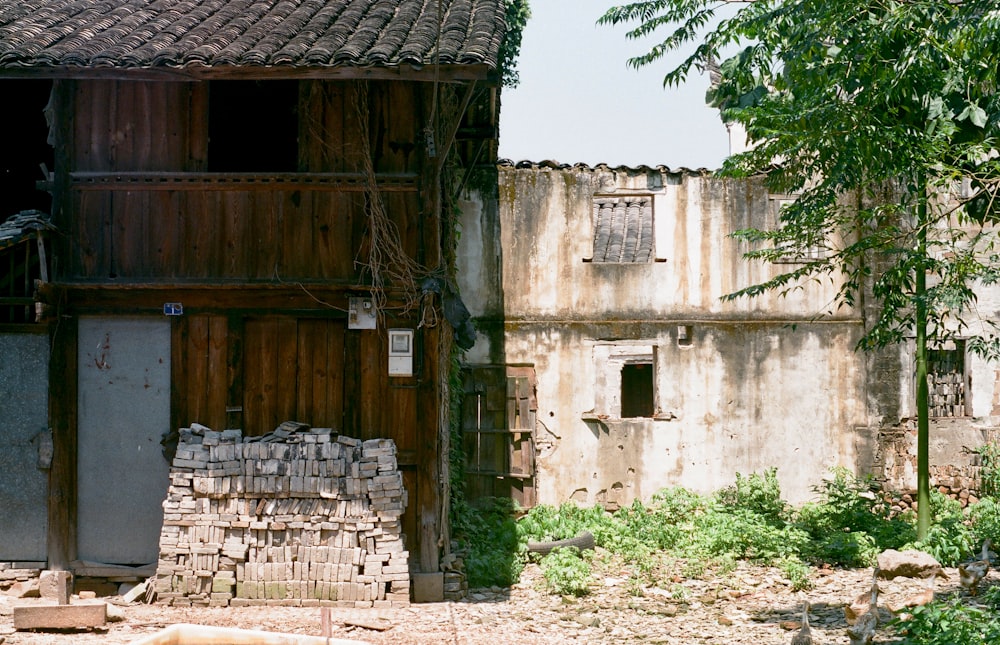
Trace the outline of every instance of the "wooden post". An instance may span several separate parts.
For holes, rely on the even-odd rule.
[[[76,494],[77,420],[77,340],[78,334],[77,319],[63,314],[61,310],[63,303],[59,303],[56,322],[52,325],[49,373],[49,415],[53,433],[53,458],[49,475],[47,550],[48,568],[55,570],[65,570],[76,557],[77,498]]]

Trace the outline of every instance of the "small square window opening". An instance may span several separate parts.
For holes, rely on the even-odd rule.
[[[652,363],[627,363],[622,366],[621,375],[621,418],[652,417],[655,413],[653,367]]]

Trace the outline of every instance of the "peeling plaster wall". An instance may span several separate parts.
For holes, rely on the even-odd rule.
[[[474,318],[477,330],[477,343],[465,354],[465,360],[470,363],[503,363],[503,304],[501,284],[501,273],[500,224],[497,212],[498,205],[495,193],[485,198],[481,190],[464,190],[457,201],[459,229],[460,233],[457,243],[456,262],[460,269],[457,273],[457,286],[465,304]]]
[[[570,498],[585,503],[625,504],[676,484],[706,493],[732,483],[736,472],[749,473],[776,466],[785,497],[802,502],[832,465],[851,465],[873,452],[868,427],[871,421],[864,387],[866,362],[852,350],[862,331],[861,315],[844,309],[818,323],[810,320],[833,300],[834,285],[824,285],[788,294],[726,302],[720,296],[765,279],[772,268],[752,265],[741,259],[746,248],[729,236],[735,229],[766,226],[774,214],[767,192],[758,182],[723,180],[692,172],[575,167],[554,169],[500,167],[500,206],[506,362],[535,364],[538,386],[538,501],[555,505]],[[656,262],[640,264],[604,264],[584,261],[593,255],[593,196],[652,196]],[[656,418],[620,419],[613,405],[621,379],[607,370],[620,370],[598,346],[628,344],[653,348]]]
[[[774,215],[767,191],[760,182],[719,179],[693,172],[593,169],[579,166],[562,169],[500,167],[500,208],[504,309],[507,320],[564,319],[636,320],[681,319],[802,320],[828,309],[836,288],[829,284],[790,293],[785,297],[770,293],[759,298],[724,302],[720,297],[775,274],[770,266],[745,262],[741,256],[748,248],[730,237],[735,230],[773,225]],[[637,195],[652,196],[656,262],[644,264],[606,264],[584,261],[593,255],[592,199],[595,195],[614,197]],[[859,314],[843,310],[833,312],[833,320],[860,321]]]
[[[616,325],[540,323],[508,327],[507,352],[512,361],[534,362],[538,381],[539,420],[539,493],[541,502],[555,504],[570,498],[580,501],[628,503],[635,498],[647,498],[662,487],[680,485],[706,493],[732,482],[736,472],[751,473],[776,465],[786,498],[796,500],[807,499],[812,485],[832,466],[853,463],[856,427],[865,420],[860,361],[851,349],[856,339],[853,325],[826,326],[793,334],[776,326],[717,323],[694,326],[691,347],[677,347],[674,329],[653,323]],[[608,333],[615,338],[637,337],[656,348],[655,386],[660,419],[598,418],[603,410],[594,407],[603,366],[593,359],[593,347]]]

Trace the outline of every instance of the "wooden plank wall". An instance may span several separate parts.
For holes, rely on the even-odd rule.
[[[143,282],[173,282],[181,280],[218,281],[331,280],[356,283],[360,278],[354,255],[363,238],[364,194],[300,190],[278,191],[235,190],[195,191],[133,190],[120,192],[81,190],[74,193],[74,208],[81,216],[71,226],[73,241],[71,270],[77,279]],[[399,228],[408,252],[416,253],[416,192],[406,197],[389,197],[390,210],[399,220]]]
[[[359,281],[360,271],[355,259],[364,242],[366,196],[358,183],[341,189],[303,184],[278,188],[242,187],[237,183],[192,188],[179,181],[169,188],[148,181],[129,186],[74,185],[70,194],[72,214],[60,223],[69,233],[67,280],[152,282],[232,280],[324,280]],[[102,81],[75,84],[75,123],[70,170],[75,173],[144,173],[155,181],[158,173],[189,173],[191,178],[212,182],[214,176],[203,173],[208,152],[206,119],[208,90],[204,84]],[[376,172],[388,175],[414,177],[411,187],[383,193],[386,209],[398,229],[404,249],[420,262],[424,259],[424,243],[438,243],[433,237],[424,240],[419,215],[422,205],[415,176],[425,171],[413,109],[422,104],[420,88],[404,83],[371,83],[369,93],[371,150]],[[365,166],[353,83],[304,81],[300,85],[300,171],[308,173],[352,173],[363,178]]]
[[[172,427],[185,427],[197,422],[217,430],[232,427],[241,428],[246,436],[260,436],[273,430],[283,421],[296,420],[318,427],[332,427],[339,433],[363,439],[390,437],[397,445],[399,464],[406,480],[412,509],[404,518],[404,529],[416,540],[417,507],[421,501],[417,472],[420,434],[435,436],[435,420],[418,415],[418,383],[434,373],[429,369],[413,377],[389,379],[386,368],[387,358],[385,334],[377,330],[347,330],[345,317],[297,317],[286,315],[247,315],[197,314],[178,317],[172,331]]]
[[[168,301],[173,291],[198,294],[198,303],[173,320],[171,424],[176,428],[197,422],[216,429],[239,427],[248,435],[261,435],[292,419],[362,438],[388,437],[395,441],[410,503],[402,522],[410,550],[424,571],[436,570],[442,511],[439,489],[441,383],[440,328],[417,329],[414,377],[388,378],[385,326],[418,328],[418,312],[381,321],[378,330],[347,330],[346,297],[364,294],[368,195],[364,191],[363,147],[359,145],[354,83],[306,80],[299,83],[300,128],[299,171],[269,184],[262,174],[251,187],[205,172],[210,152],[207,113],[210,84],[173,82],[70,81],[70,139],[61,180],[67,199],[58,225],[68,234],[60,238],[58,281],[81,299],[65,306],[103,315],[149,313],[149,302]],[[375,172],[393,188],[382,193],[385,209],[399,232],[404,251],[419,262],[435,266],[440,259],[436,162],[426,160],[420,140],[428,88],[421,84],[373,82],[369,85],[369,129]],[[317,173],[347,173],[345,184],[315,185]],[[322,287],[325,303],[302,297],[309,284]],[[267,307],[254,300],[261,290],[240,291],[247,286],[268,288]],[[129,290],[144,294],[141,306],[129,299]]]
[[[72,169],[78,171],[195,171],[204,169],[205,160],[196,156],[204,154],[205,146],[200,142],[207,137],[203,120],[192,117],[201,113],[201,105],[207,106],[206,85],[198,83],[166,83],[101,80],[74,83],[72,105],[75,123],[71,154]]]

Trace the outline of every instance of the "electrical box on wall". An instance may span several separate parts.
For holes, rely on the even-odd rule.
[[[376,312],[372,298],[366,297],[348,297],[348,329],[376,329]]]
[[[389,376],[413,376],[414,334],[413,329],[388,329],[388,347],[389,345],[388,372]]]

